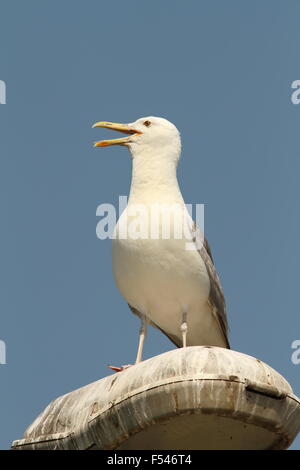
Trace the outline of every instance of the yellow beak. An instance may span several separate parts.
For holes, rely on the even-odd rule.
[[[92,127],[92,128],[101,127],[110,129],[135,136],[137,136],[141,134],[141,132],[131,128],[128,124],[114,123],[110,122],[100,121],[101,122],[96,122]],[[129,137],[119,138],[118,139],[104,140],[95,142],[94,147],[101,147],[113,145],[125,145],[131,142],[132,141],[130,135]]]

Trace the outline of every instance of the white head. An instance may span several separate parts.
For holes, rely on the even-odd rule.
[[[180,156],[181,148],[181,143],[179,131],[172,123],[165,119],[160,117],[154,117],[150,116],[148,117],[140,118],[133,123],[125,124],[106,122],[97,122],[92,127],[102,127],[120,131],[130,136],[118,139],[99,141],[95,143],[95,147],[103,147],[113,145],[124,145],[129,147],[133,159],[148,155],[150,159],[150,154],[162,158],[171,159],[177,163]]]

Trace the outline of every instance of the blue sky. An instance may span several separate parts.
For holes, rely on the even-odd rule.
[[[106,131],[91,130],[91,123],[100,120],[130,122],[141,116],[153,115],[165,117],[175,123],[182,135],[183,153],[179,168],[179,181],[187,203],[205,203],[205,228],[226,295],[233,348],[261,359],[283,374],[300,396],[300,367],[291,362],[291,343],[300,337],[299,302],[299,138],[300,107],[291,103],[291,83],[300,78],[299,45],[299,2],[218,0],[182,2],[177,0],[127,1],[46,2],[9,0],[1,3],[0,36],[0,77],[7,85],[7,104],[0,106],[0,166],[1,254],[0,339],[6,342],[8,364],[0,366],[1,400],[0,448],[7,448],[13,440],[21,437],[25,429],[53,398],[107,375],[106,365],[133,362],[136,353],[139,325],[115,287],[111,267],[111,242],[96,239],[96,207],[103,202],[117,203],[119,195],[127,195],[130,183],[130,159],[125,148],[93,149],[93,141],[106,136]],[[170,350],[173,346],[159,331],[150,330],[145,347],[145,358]],[[300,449],[299,436],[292,448]]]

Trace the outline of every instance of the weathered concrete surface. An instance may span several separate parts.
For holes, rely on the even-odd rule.
[[[300,400],[294,395],[290,386],[282,376],[270,367],[257,359],[235,351],[214,347],[197,346],[174,350],[147,360],[124,371],[104,378],[56,399],[44,410],[26,431],[23,439],[13,442],[12,449],[286,449],[300,431]]]

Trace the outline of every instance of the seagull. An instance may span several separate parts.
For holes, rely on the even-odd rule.
[[[229,348],[227,315],[224,295],[208,242],[187,211],[177,178],[177,167],[181,152],[181,141],[180,134],[175,125],[163,118],[150,116],[139,119],[132,123],[124,124],[102,121],[94,123],[93,128],[99,127],[118,131],[127,135],[126,137],[95,142],[94,147],[105,147],[115,145],[128,146],[132,159],[132,175],[130,192],[127,206],[121,215],[115,227],[112,243],[112,261],[114,278],[117,286],[133,313],[140,318],[141,323],[136,363],[141,362],[144,343],[148,325],[158,328],[178,347],[208,345]],[[180,236],[170,229],[166,237],[162,225],[166,220],[166,208],[169,209],[169,228],[175,229],[175,215],[181,229]],[[121,367],[108,366],[118,372],[130,366],[126,365]]]

